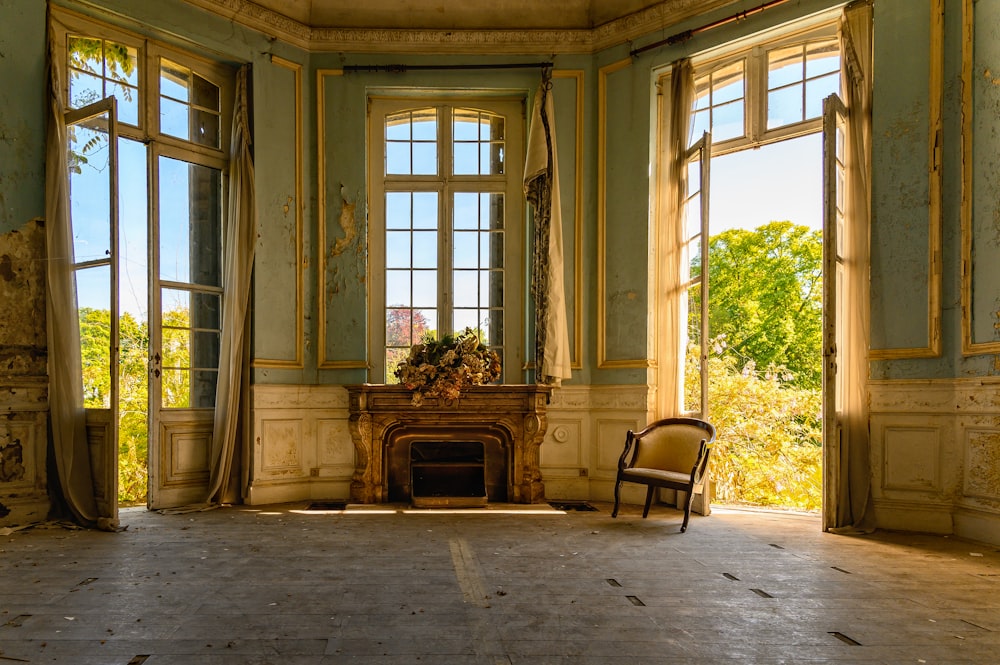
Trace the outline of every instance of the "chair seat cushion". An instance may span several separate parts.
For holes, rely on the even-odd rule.
[[[623,480],[642,483],[646,482],[659,483],[666,483],[684,485],[689,485],[691,482],[691,475],[678,472],[647,468],[634,467],[622,470],[621,475]]]

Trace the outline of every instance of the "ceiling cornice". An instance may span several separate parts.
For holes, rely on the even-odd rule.
[[[589,29],[557,30],[446,30],[313,27],[267,8],[251,0],[184,0],[189,4],[303,49],[315,52],[390,53],[521,54],[531,53],[558,54],[589,54],[631,41],[644,35],[663,30],[692,17],[732,4],[736,0],[668,0],[651,7]]]

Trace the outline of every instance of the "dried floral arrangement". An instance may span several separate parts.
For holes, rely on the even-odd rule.
[[[470,328],[465,328],[461,333],[445,335],[439,340],[430,333],[426,334],[421,342],[412,346],[408,355],[395,369],[394,374],[401,384],[413,392],[413,405],[419,406],[425,397],[437,397],[450,401],[457,399],[464,388],[490,383],[500,378],[501,364],[498,354],[485,346],[477,333]]]

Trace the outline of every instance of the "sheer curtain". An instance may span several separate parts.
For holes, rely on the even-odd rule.
[[[50,31],[48,65],[50,100],[46,142],[46,241],[47,245],[46,280],[46,313],[48,345],[49,401],[51,435],[60,491],[72,515],[81,525],[114,530],[113,516],[99,514],[95,497],[95,487],[87,438],[83,402],[82,369],[76,286],[72,268],[74,253],[69,202],[69,185],[67,165],[67,135],[65,119],[64,86],[56,55],[58,51]]]
[[[836,511],[837,526],[870,531],[875,521],[871,509],[871,471],[868,400],[868,360],[870,307],[869,284],[871,150],[872,36],[872,0],[862,0],[846,6],[841,22],[842,82],[848,114],[847,162],[848,196],[846,203],[845,256],[847,261],[843,296],[847,303],[844,313],[846,351],[838,368],[843,375],[845,390],[843,409],[844,440],[841,454],[840,503]]]
[[[248,482],[249,450],[239,449],[238,430],[241,414],[240,404],[245,394],[244,371],[246,367],[245,340],[248,328],[249,301],[256,235],[254,180],[248,100],[248,80],[251,68],[245,64],[237,73],[230,156],[228,207],[226,219],[223,287],[224,291],[220,356],[210,463],[211,475],[206,501],[210,505],[242,499]],[[239,451],[241,463],[239,488],[233,488],[234,464]]]
[[[686,313],[686,292],[683,286],[687,263],[684,256],[685,238],[684,202],[687,190],[685,155],[690,139],[690,121],[694,95],[694,71],[690,59],[684,58],[674,63],[671,70],[668,115],[662,160],[666,165],[661,182],[661,204],[662,208],[660,240],[662,258],[659,267],[661,289],[656,301],[660,302],[659,359],[658,401],[660,418],[678,415],[682,407],[684,352],[681,342],[685,337]]]

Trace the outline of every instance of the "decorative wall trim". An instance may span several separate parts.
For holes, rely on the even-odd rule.
[[[943,278],[942,255],[942,238],[943,218],[942,195],[943,175],[942,162],[943,123],[944,50],[944,0],[930,0],[929,85],[928,177],[928,243],[929,270],[927,283],[928,295],[927,347],[871,349],[868,357],[873,360],[940,357],[942,349],[942,309],[941,298]],[[968,115],[963,108],[963,123]],[[966,292],[963,287],[963,299]]]
[[[731,4],[733,0],[669,0],[593,28],[551,30],[546,29],[496,30],[429,29],[420,30],[404,29],[339,28],[331,26],[310,26],[249,0],[185,0],[190,4],[237,23],[280,39],[300,48],[320,52],[393,53],[511,53],[590,54],[675,25],[694,16]]]
[[[367,360],[331,360],[326,357],[327,323],[326,284],[328,250],[327,243],[327,187],[325,85],[326,77],[343,76],[343,69],[316,69],[317,137],[317,225],[318,231],[317,248],[318,254],[317,271],[318,287],[317,294],[318,312],[317,369],[367,369],[368,365]]]
[[[582,369],[583,321],[583,183],[584,117],[584,70],[555,70],[551,73],[553,78],[571,79],[575,80],[575,129],[574,220],[574,244],[573,248],[574,264],[573,278],[574,290],[574,311],[572,336],[573,340],[571,359],[571,369]]]
[[[607,310],[606,300],[607,294],[606,282],[607,272],[607,247],[606,243],[607,223],[607,79],[610,75],[631,65],[632,59],[628,58],[601,67],[598,72],[598,120],[597,175],[597,298],[596,306],[597,326],[597,369],[628,368],[650,368],[650,359],[617,359],[611,360],[607,358]]]
[[[289,69],[294,75],[294,114],[295,124],[294,135],[295,165],[294,204],[295,226],[295,329],[294,337],[295,351],[295,359],[279,359],[255,358],[252,363],[253,368],[272,369],[304,369],[304,272],[306,267],[303,257],[303,109],[302,82],[302,65],[276,56],[271,56],[272,65]]]
[[[961,228],[961,252],[962,354],[968,355],[1000,353],[1000,341],[977,343],[973,338],[973,304],[974,272],[973,254],[974,188],[973,183],[974,161],[974,52],[975,31],[974,0],[963,0],[962,11],[961,124],[961,201],[960,206]]]
[[[948,533],[1000,543],[1000,470],[1000,408],[996,400],[1000,379],[992,377],[975,379],[880,381],[870,383],[871,409],[870,419],[873,499],[878,527]]]

